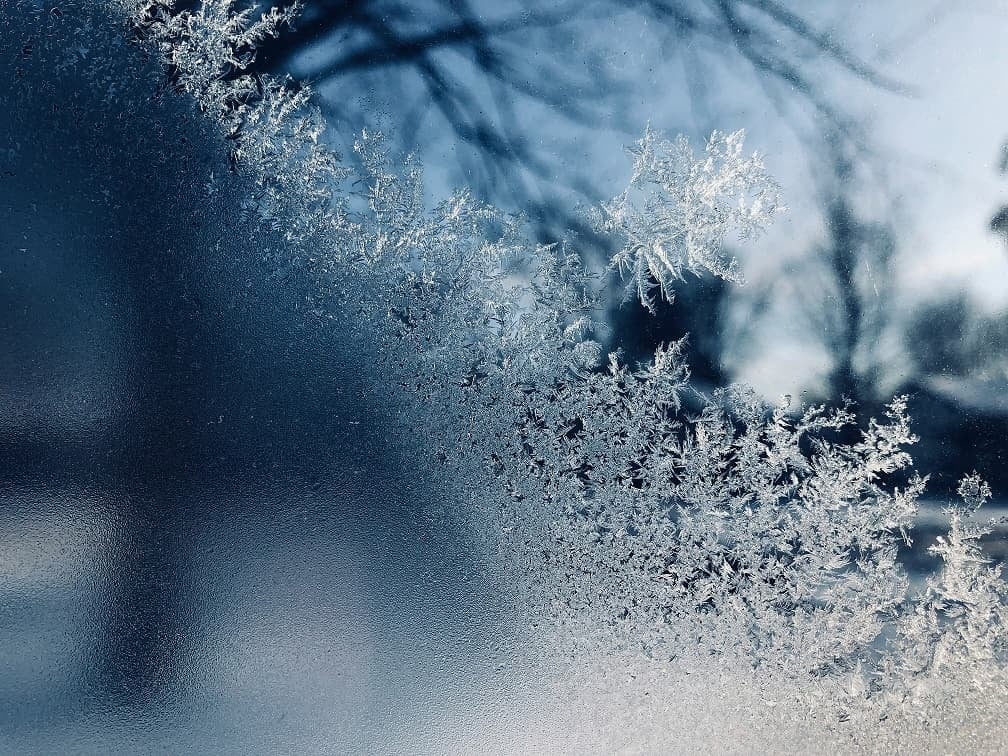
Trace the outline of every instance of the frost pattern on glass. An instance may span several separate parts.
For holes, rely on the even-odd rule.
[[[953,697],[961,690],[970,689],[1003,696],[1008,680],[1004,663],[1008,649],[1008,587],[1002,577],[1002,565],[991,566],[978,541],[992,531],[989,526],[967,524],[967,520],[991,497],[990,487],[975,474],[962,479],[958,491],[963,503],[948,507],[949,532],[928,549],[942,561],[940,573],[927,579],[924,591],[912,601],[899,621],[896,650],[884,669],[894,689],[900,690],[919,707],[942,694]]]
[[[949,531],[932,548],[944,568],[913,596],[896,552],[914,518],[927,479],[913,473],[905,398],[894,399],[885,417],[857,430],[850,409],[767,407],[749,388],[731,385],[699,399],[699,412],[684,412],[682,398],[692,390],[680,343],[660,348],[650,362],[633,367],[600,352],[592,272],[569,246],[532,244],[522,221],[460,191],[433,209],[424,208],[421,166],[386,154],[379,133],[363,133],[356,144],[360,172],[344,167],[322,141],[325,125],[304,86],[243,75],[259,40],[281,32],[296,11],[272,9],[256,20],[229,0],[207,0],[192,10],[175,11],[167,0],[115,3],[129,15],[136,36],[162,57],[172,82],[217,123],[231,144],[232,164],[258,187],[247,210],[285,235],[318,272],[321,293],[359,304],[361,317],[386,338],[381,351],[430,420],[417,430],[447,467],[480,465],[501,481],[498,518],[488,523],[515,573],[525,573],[557,626],[585,628],[651,654],[740,657],[752,670],[816,690],[827,710],[847,718],[915,717],[939,727],[981,691],[990,700],[1005,701],[1008,606],[1001,570],[985,559],[978,542],[987,530],[970,522],[991,491],[975,476],[961,482],[963,505],[948,509]],[[631,186],[595,212],[596,222],[619,246],[611,261],[629,276],[629,291],[650,309],[688,271],[741,281],[738,265],[720,250],[728,234],[757,234],[781,208],[777,191],[758,156],[744,157],[741,132],[713,135],[698,158],[683,139],[668,143],[650,129],[635,147]]]
[[[114,0],[127,13],[136,36],[157,51],[170,72],[170,80],[176,89],[192,97],[202,111],[218,125],[230,144],[230,157],[255,179],[259,189],[248,200],[249,219],[265,219],[290,240],[305,240],[338,223],[341,215],[333,209],[333,184],[348,175],[322,140],[325,125],[318,108],[311,104],[312,89],[284,81],[245,73],[255,56],[256,45],[266,38],[276,36],[297,16],[298,3],[283,9],[273,8],[254,20],[252,9],[237,10],[235,0],[209,0],[197,4],[195,10],[175,10],[174,0]]]

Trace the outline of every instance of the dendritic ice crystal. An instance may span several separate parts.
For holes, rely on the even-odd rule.
[[[964,714],[955,708],[979,699],[1008,704],[1008,596],[1000,570],[981,553],[982,527],[971,523],[991,492],[979,478],[965,478],[959,490],[965,504],[948,509],[949,530],[931,549],[944,566],[917,594],[911,591],[898,551],[907,540],[927,478],[915,473],[909,451],[914,442],[905,397],[894,398],[884,417],[858,428],[850,408],[768,406],[749,387],[728,385],[705,397],[693,389],[680,342],[662,346],[643,364],[631,365],[600,347],[596,277],[571,243],[536,244],[522,220],[461,190],[433,208],[425,207],[422,168],[414,158],[390,156],[378,132],[359,134],[354,160],[345,162],[326,146],[324,122],[306,86],[247,73],[258,43],[296,20],[297,7],[255,15],[229,0],[207,0],[178,9],[168,0],[115,0],[108,9],[127,21],[133,39],[161,60],[171,85],[217,126],[229,145],[232,168],[250,181],[248,214],[283,236],[302,265],[317,274],[320,295],[352,304],[383,346],[378,352],[427,415],[422,433],[446,466],[489,472],[498,488],[485,496],[500,504],[483,537],[500,540],[508,568],[528,576],[530,602],[559,627],[589,626],[608,642],[651,655],[733,658],[750,672],[816,692],[815,717],[881,727],[902,717],[936,729]],[[713,134],[699,153],[682,137],[670,142],[649,128],[633,148],[630,186],[591,213],[597,229],[614,245],[611,263],[626,275],[629,295],[650,310],[689,272],[742,282],[739,263],[724,253],[725,241],[758,235],[782,209],[778,188],[757,156],[744,153],[742,132]],[[795,712],[808,710],[808,698],[794,701]]]
[[[670,142],[649,127],[642,138],[629,150],[634,159],[632,179],[624,191],[597,211],[598,229],[614,234],[622,248],[612,257],[612,264],[629,276],[628,295],[637,297],[644,306],[654,311],[654,288],[669,299],[686,271],[697,275],[707,273],[741,284],[742,277],[737,260],[723,255],[723,244],[730,233],[748,239],[762,231],[782,208],[777,186],[767,174],[760,155],[743,155],[744,132],[712,133],[699,159],[684,136]]]

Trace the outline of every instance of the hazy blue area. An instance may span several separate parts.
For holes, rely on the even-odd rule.
[[[21,76],[5,70],[2,85],[3,180],[0,267],[0,669],[0,750],[5,753],[272,752],[371,752],[401,741],[395,730],[445,707],[462,707],[471,680],[493,680],[498,655],[508,642],[507,588],[488,576],[435,506],[454,499],[450,480],[429,477],[430,456],[410,444],[369,339],[352,312],[335,312],[325,323],[305,312],[308,281],[298,273],[279,282],[263,253],[280,240],[253,234],[235,211],[244,186],[208,202],[205,181],[225,158],[218,142],[178,97],[151,103],[136,51],[117,50],[124,59],[111,65],[127,91],[113,104],[103,103],[84,75],[47,86],[53,62],[36,52]],[[14,26],[2,49],[21,48],[24,30]],[[166,144],[187,145],[177,153],[161,149]]]

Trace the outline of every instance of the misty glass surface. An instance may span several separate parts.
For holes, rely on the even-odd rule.
[[[751,741],[776,750],[819,744],[821,722],[776,733],[774,691],[743,689],[738,701],[709,693],[735,685],[731,670],[684,672],[670,652],[653,665],[634,656],[645,642],[617,623],[576,628],[527,609],[567,600],[530,567],[542,549],[508,552],[512,526],[556,544],[565,519],[501,526],[500,513],[513,504],[544,514],[496,478],[498,426],[477,420],[442,445],[436,412],[485,378],[476,368],[443,386],[402,378],[393,340],[358,303],[384,294],[360,272],[358,298],[329,299],[320,284],[334,276],[316,257],[296,253],[282,212],[264,225],[249,220],[259,189],[233,163],[226,140],[123,18],[125,4],[77,1],[56,6],[27,2],[0,6],[0,750],[10,753],[578,753],[683,751],[691,742],[728,753]],[[1008,439],[1008,184],[1004,182],[1006,8],[996,3],[670,1],[568,3],[308,0],[297,23],[262,41],[247,71],[309,83],[328,126],[318,138],[352,163],[361,129],[382,130],[390,152],[423,167],[422,199],[432,207],[459,188],[522,218],[527,237],[542,245],[568,241],[594,271],[598,349],[634,365],[679,338],[692,376],[684,413],[722,386],[745,381],[770,405],[789,394],[797,405],[849,401],[862,425],[896,395],[908,395],[916,468],[930,477],[910,539],[898,554],[916,588],[941,565],[931,546],[948,528],[941,508],[955,498],[961,476],[977,471],[994,489],[987,516],[1000,517],[1008,481],[1004,462]],[[624,296],[625,280],[609,264],[612,243],[592,226],[588,209],[623,190],[632,163],[625,150],[649,127],[702,145],[713,130],[745,130],[745,150],[760,152],[788,207],[763,235],[724,241],[746,280],[742,285],[687,271],[652,313]],[[933,743],[1004,743],[1004,724],[982,720]],[[1001,522],[980,539],[994,564],[1006,556]],[[821,727],[843,750],[872,747],[836,733],[842,718]],[[607,587],[586,587],[589,608]]]

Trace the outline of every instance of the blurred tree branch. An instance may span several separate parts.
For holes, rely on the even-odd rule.
[[[860,187],[856,167],[839,134],[833,131],[826,133],[823,177],[820,191],[825,237],[786,279],[791,300],[801,314],[800,322],[805,324],[827,353],[830,365],[823,394],[828,397],[847,397],[863,408],[880,398],[884,367],[888,364],[884,342],[890,328],[890,302],[894,287],[892,262],[895,252],[895,235],[888,217],[868,217],[855,201]]]
[[[449,135],[459,168],[469,186],[488,199],[524,210],[544,229],[585,228],[575,213],[561,211],[560,189],[594,202],[600,196],[588,171],[563,169],[542,140],[543,115],[586,127],[635,132],[642,124],[633,122],[634,82],[621,76],[618,66],[595,48],[606,26],[620,17],[669,42],[669,51],[682,60],[691,96],[713,88],[717,68],[734,68],[754,74],[772,99],[806,106],[852,144],[868,142],[856,119],[829,91],[828,80],[838,75],[863,81],[866,85],[903,93],[908,89],[864,59],[829,29],[816,24],[804,13],[775,0],[593,0],[545,5],[528,0],[492,4],[467,0],[309,0],[295,29],[263,44],[256,66],[271,73],[291,72],[322,90],[321,100],[334,124],[348,136],[374,120],[372,94],[388,101],[384,115],[409,148],[415,148],[424,117],[433,112],[439,118],[438,133]],[[556,185],[556,174],[576,175],[563,187]]]

